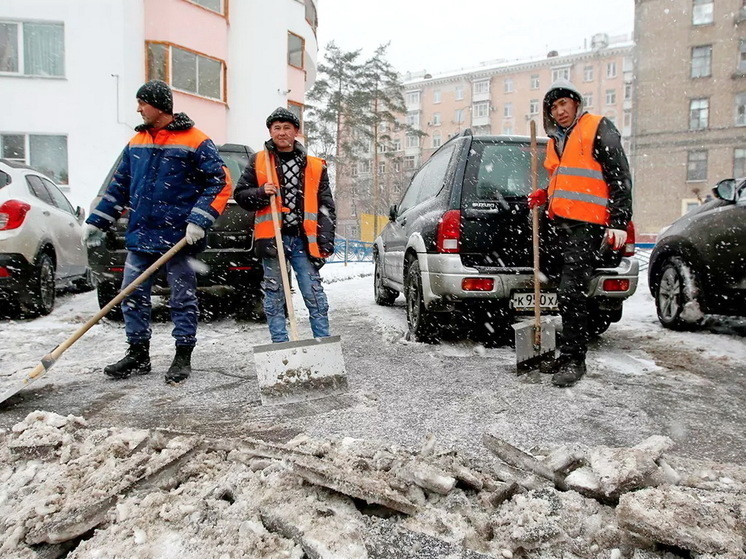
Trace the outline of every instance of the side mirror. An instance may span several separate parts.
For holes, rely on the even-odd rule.
[[[85,220],[86,215],[85,211],[82,207],[78,206],[76,206],[75,212],[75,216],[80,224],[81,223]]]
[[[393,222],[394,221],[396,220],[397,211],[398,207],[396,204],[390,206],[389,211],[389,220]]]
[[[736,196],[736,179],[724,179],[717,183],[717,184],[713,189],[713,194],[719,199],[730,202],[735,202]]]

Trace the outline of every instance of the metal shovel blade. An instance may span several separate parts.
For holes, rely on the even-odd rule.
[[[525,372],[537,369],[542,361],[554,358],[556,346],[556,330],[554,322],[542,318],[540,326],[541,330],[540,335],[540,347],[535,346],[535,324],[534,320],[512,325],[515,331],[515,339],[516,361],[518,372]]]
[[[341,344],[341,338],[337,336],[270,344],[253,347],[261,400],[263,405],[300,402],[324,397],[345,392],[348,386]]]

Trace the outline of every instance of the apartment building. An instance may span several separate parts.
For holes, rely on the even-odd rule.
[[[546,57],[514,61],[500,60],[483,63],[475,67],[433,75],[425,73],[405,75],[403,84],[407,113],[401,117],[401,121],[422,132],[423,136],[399,134],[391,146],[380,146],[376,172],[379,183],[378,204],[373,208],[375,197],[371,192],[373,157],[371,145],[360,154],[360,160],[348,179],[357,189],[356,208],[350,208],[342,201],[338,214],[341,223],[354,230],[362,215],[376,212],[385,214],[385,207],[398,201],[412,174],[436,149],[450,138],[466,129],[471,129],[474,134],[530,135],[530,121],[535,120],[539,134],[543,134],[542,100],[551,83],[560,78],[568,79],[582,92],[587,110],[607,116],[619,129],[628,148],[632,127],[632,64],[633,44],[630,36],[609,37],[605,34],[596,34],[587,42],[584,48],[569,53],[549,52]],[[386,222],[379,219],[381,227]]]
[[[72,202],[87,207],[123,146],[141,121],[136,111],[135,93],[142,83],[153,77],[167,81],[174,89],[174,111],[185,112],[218,143],[243,143],[260,150],[267,137],[265,118],[276,106],[286,106],[302,116],[305,93],[315,82],[318,45],[316,39],[317,16],[315,0],[18,0],[3,0],[0,4],[0,130],[0,157],[19,160],[46,172],[66,189]]]
[[[655,233],[707,197],[714,183],[724,178],[746,176],[746,0],[635,0],[636,77],[632,159],[635,189],[635,221],[639,232]]]

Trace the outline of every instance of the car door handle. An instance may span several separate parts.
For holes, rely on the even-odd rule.
[[[403,225],[405,225],[407,221],[407,218],[405,217],[400,220],[400,224]]]
[[[69,226],[71,227],[75,227],[75,224],[73,222],[69,222]]]
[[[43,215],[48,216],[50,215],[50,212],[46,210],[43,210]]]

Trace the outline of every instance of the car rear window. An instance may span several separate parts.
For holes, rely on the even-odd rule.
[[[480,202],[499,201],[505,198],[523,197],[529,194],[531,190],[531,154],[529,145],[503,142],[485,142],[475,141],[472,146],[466,170],[462,202],[467,206],[475,207]],[[538,187],[547,187],[548,177],[543,165],[546,149],[546,145],[538,145]]]
[[[248,162],[248,157],[245,153],[220,151],[220,155],[228,169],[234,187],[241,176]]]

